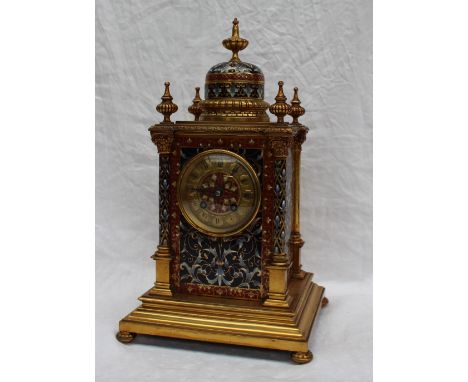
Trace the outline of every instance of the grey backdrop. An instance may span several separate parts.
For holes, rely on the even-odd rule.
[[[98,0],[96,5],[96,381],[166,381],[216,379],[227,381],[303,380],[307,375],[318,381],[371,381],[372,374],[372,5],[370,0],[312,1],[150,1]],[[240,35],[250,41],[248,48],[240,54],[242,60],[259,65],[266,77],[265,99],[271,103],[276,94],[278,79],[285,82],[286,94],[290,99],[294,85],[299,87],[302,104],[307,111],[302,120],[311,129],[303,149],[302,182],[302,233],[306,243],[303,249],[303,268],[316,274],[314,279],[326,287],[330,305],[323,310],[310,342],[315,358],[311,364],[299,366],[290,363],[287,353],[156,338],[143,338],[126,347],[114,339],[118,321],[138,304],[137,297],[154,283],[154,262],[150,258],[157,244],[157,195],[158,165],[156,148],[149,139],[147,128],[162,119],[154,110],[163,92],[163,82],[169,80],[173,97],[179,108],[173,119],[193,119],[187,111],[193,97],[195,85],[203,87],[206,71],[215,64],[230,59],[230,54],[221,45],[222,39],[230,36],[233,17],[240,19]]]

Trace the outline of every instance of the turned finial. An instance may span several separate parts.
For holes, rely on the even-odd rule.
[[[232,35],[230,38],[223,40],[222,45],[227,49],[232,51],[232,56],[230,61],[240,61],[238,54],[238,52],[244,49],[248,46],[248,40],[239,37],[239,29],[237,17],[233,20]]]
[[[296,86],[294,89],[294,95],[292,100],[291,101],[291,105],[289,114],[293,119],[292,123],[295,124],[299,124],[298,119],[300,116],[304,115],[305,111],[305,110],[301,105],[300,107],[301,101],[299,100],[298,93],[298,89]]]
[[[277,123],[284,123],[284,116],[290,112],[290,105],[286,103],[287,98],[284,94],[283,89],[283,85],[284,85],[283,81],[279,81],[278,83],[279,87],[278,93],[276,97],[275,96],[276,103],[272,104],[269,109],[269,111],[273,114],[277,116]]]
[[[202,100],[200,97],[199,90],[200,92],[200,87],[196,87],[195,90],[196,92],[194,100],[193,98],[193,103],[188,109],[189,112],[195,116],[195,121],[198,121],[200,116],[202,112],[202,109],[200,103]]]
[[[162,102],[156,106],[156,110],[160,113],[164,115],[164,118],[163,123],[171,123],[170,116],[170,115],[174,113],[178,110],[178,106],[172,102],[173,98],[170,93],[170,92],[169,88],[170,84],[169,82],[165,82],[165,91],[162,97],[161,98]]]

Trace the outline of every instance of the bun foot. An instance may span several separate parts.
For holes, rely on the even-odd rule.
[[[327,297],[323,297],[322,301],[321,302],[321,308],[322,308],[328,305],[329,301]]]
[[[294,362],[298,364],[304,364],[309,362],[312,361],[313,357],[313,354],[309,351],[305,352],[295,352],[291,353],[291,357]]]
[[[119,331],[116,336],[117,340],[121,342],[122,343],[127,344],[133,341],[136,335],[135,333],[131,333],[126,331]]]

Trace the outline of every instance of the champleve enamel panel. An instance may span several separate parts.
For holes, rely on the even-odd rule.
[[[200,210],[212,210],[211,216],[228,217],[240,208],[246,209],[236,215],[248,222],[245,226],[240,219],[237,228],[240,232],[228,235],[212,235],[209,227],[206,232],[197,225],[189,222],[185,214],[181,213],[179,227],[180,236],[178,269],[180,286],[191,293],[215,295],[229,292],[230,297],[251,298],[258,298],[262,284],[262,214],[260,208],[260,189],[262,181],[263,153],[261,149],[242,149],[235,152],[224,150],[202,150],[194,148],[184,148],[181,152],[182,175],[189,178],[194,168],[203,168],[200,173],[195,172],[193,179],[188,178],[187,183],[198,195],[193,195],[198,205],[204,205]],[[183,202],[182,197],[184,191],[182,185],[179,191],[179,206]],[[222,186],[228,192],[216,193]],[[185,205],[194,206],[193,200]],[[224,229],[234,229],[229,224]],[[212,164],[203,165],[208,159]],[[254,190],[253,195],[248,195],[250,190]],[[243,193],[247,196],[242,200]]]

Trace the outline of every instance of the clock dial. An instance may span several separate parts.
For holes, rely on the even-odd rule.
[[[191,159],[185,166],[180,175],[178,185],[178,200],[181,211],[188,222],[198,230],[212,236],[226,236],[238,233],[251,223],[258,211],[260,203],[260,184],[256,173],[247,161],[237,154],[224,150],[215,149],[202,152]]]

